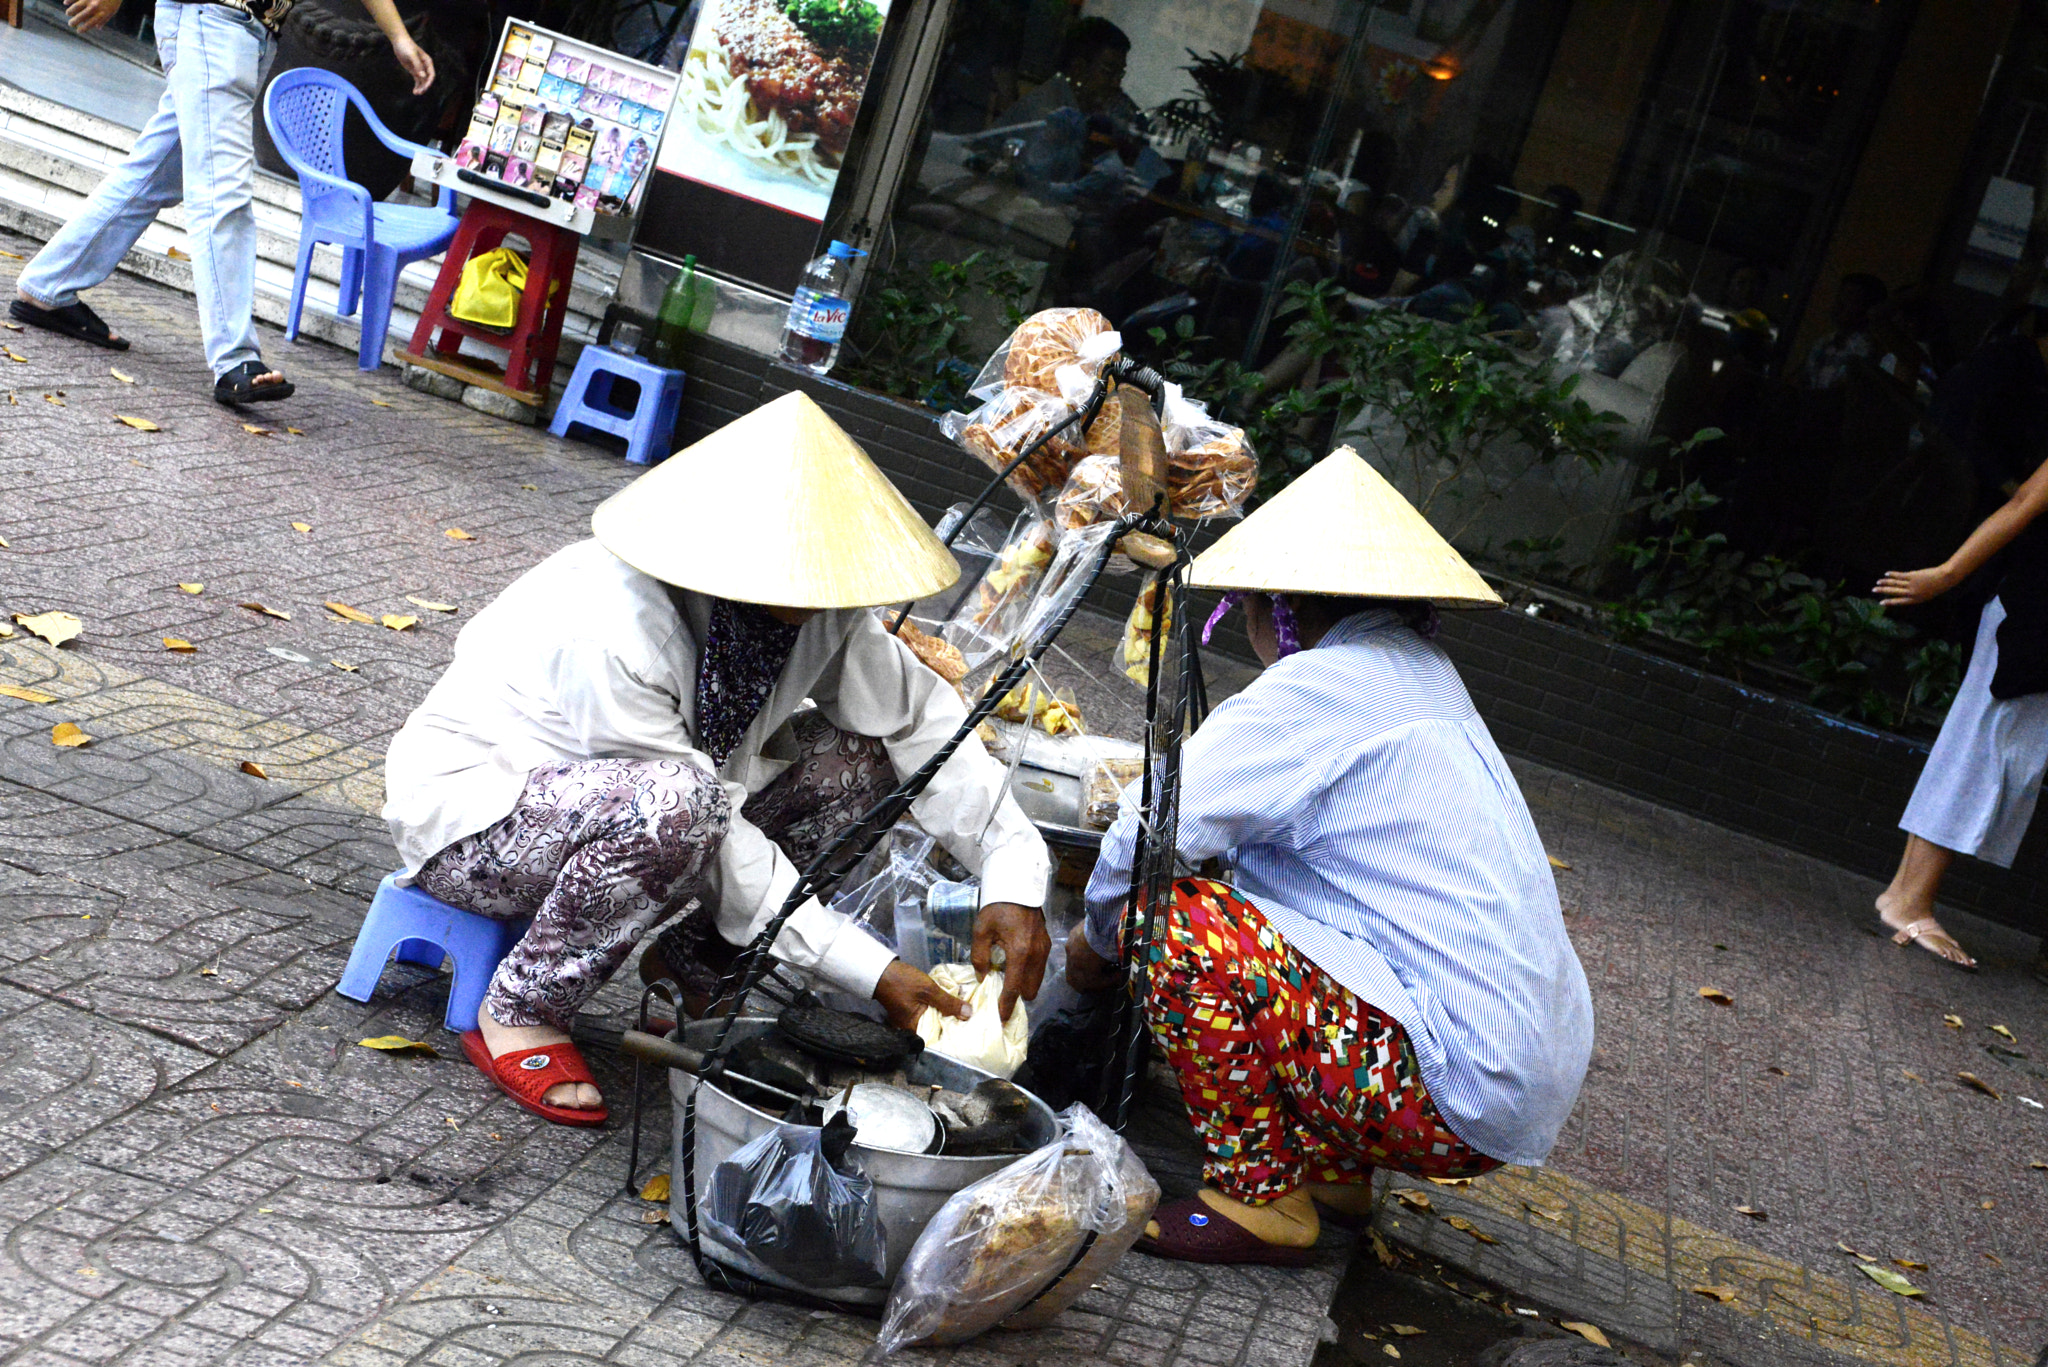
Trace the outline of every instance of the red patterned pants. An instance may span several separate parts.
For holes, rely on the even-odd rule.
[[[1222,1193],[1249,1204],[1265,1204],[1306,1183],[1369,1182],[1375,1165],[1426,1176],[1473,1176],[1493,1169],[1499,1162],[1471,1149],[1447,1128],[1426,1090],[1403,1027],[1328,976],[1286,942],[1253,904],[1219,881],[1182,878],[1150,951],[1148,1023],[1179,1080],[1189,1115],[1206,1149],[1205,1175]]]

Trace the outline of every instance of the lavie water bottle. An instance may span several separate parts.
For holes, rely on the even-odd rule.
[[[805,367],[820,375],[828,373],[837,359],[852,307],[846,292],[853,258],[866,254],[843,242],[832,241],[826,254],[809,263],[794,295],[781,344],[781,359],[788,364]]]

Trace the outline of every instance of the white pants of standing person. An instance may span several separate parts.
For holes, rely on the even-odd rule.
[[[244,12],[221,4],[159,0],[154,11],[157,48],[167,82],[161,104],[138,135],[130,156],[107,175],[86,203],[21,271],[19,291],[44,308],[60,309],[77,301],[78,292],[106,280],[162,209],[184,202],[202,339],[209,366],[216,379],[261,356],[252,318],[257,236],[252,204],[255,167],[253,119],[262,73],[275,48],[267,29]]]
[[[1901,821],[1901,829],[1943,848],[2010,869],[2035,810],[2048,761],[2048,692],[2003,700],[1991,696],[1990,685],[1998,663],[1997,632],[2006,615],[2001,601],[1994,597],[1983,609],[1971,662]]]

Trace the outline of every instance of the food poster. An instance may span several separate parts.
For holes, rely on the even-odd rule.
[[[822,223],[848,144],[886,16],[886,0],[703,0],[681,75],[670,134],[660,150],[658,169]]]
[[[514,22],[507,27],[487,91],[474,108],[469,127],[455,154],[456,163],[507,185],[612,216],[636,213],[674,96],[674,74]]]

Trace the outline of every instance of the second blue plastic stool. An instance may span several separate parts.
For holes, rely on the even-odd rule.
[[[451,906],[414,887],[398,885],[396,872],[382,880],[374,896],[337,989],[342,996],[369,1003],[394,950],[400,961],[438,969],[445,954],[455,966],[444,1018],[447,1029],[460,1033],[477,1028],[478,1010],[498,964],[526,932],[529,920],[497,920]]]
[[[679,407],[685,373],[598,345],[585,346],[550,424],[550,433],[565,438],[574,424],[626,439],[628,462],[645,465],[667,457]],[[639,398],[632,408],[621,408],[611,397],[617,380],[630,380],[639,386]]]

